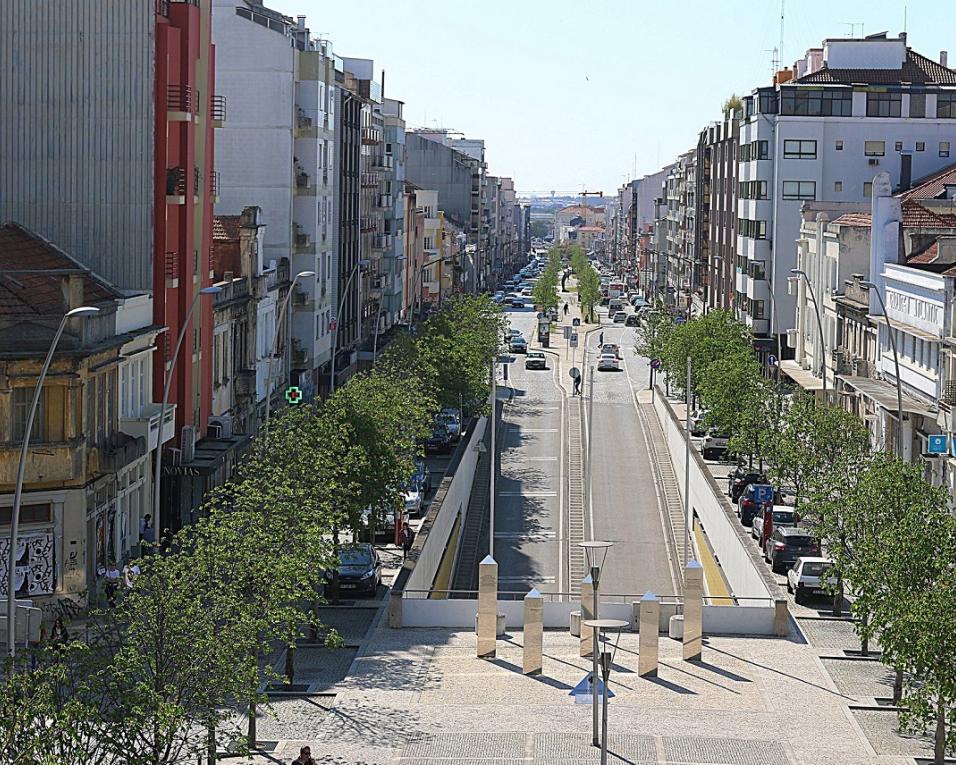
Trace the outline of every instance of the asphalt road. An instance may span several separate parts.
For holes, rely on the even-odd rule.
[[[499,564],[499,590],[525,593],[534,585],[544,591],[568,591],[568,556],[565,460],[567,452],[565,399],[556,381],[555,356],[548,355],[548,372],[524,370],[524,357],[518,354],[508,370],[514,398],[504,409],[499,440],[500,468],[496,509],[494,556]],[[633,394],[648,384],[648,361],[633,353],[637,330],[605,322],[604,340],[622,345],[623,371],[594,373],[591,492],[593,512],[586,520],[586,536],[614,541],[606,561],[601,591],[636,596],[650,590],[662,595],[675,593],[648,450]],[[508,311],[510,323],[532,341],[536,320],[533,311]],[[588,363],[596,360],[598,332],[590,334]],[[586,367],[581,346],[577,365]]]

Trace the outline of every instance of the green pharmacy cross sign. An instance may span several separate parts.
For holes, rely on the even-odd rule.
[[[296,405],[302,403],[303,397],[301,389],[296,386],[291,386],[286,389],[284,396],[287,402],[291,405]]]

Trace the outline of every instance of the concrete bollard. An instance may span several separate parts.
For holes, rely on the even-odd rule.
[[[581,615],[580,611],[570,611],[569,628],[570,636],[576,637],[580,637],[581,621]]]
[[[688,661],[701,660],[702,649],[703,577],[703,569],[699,562],[692,560],[685,567],[683,595],[684,602],[683,613],[683,660]]]
[[[580,588],[581,605],[580,612],[580,656],[584,657],[593,655],[593,637],[591,628],[584,626],[584,621],[589,621],[594,619],[593,610],[593,589],[592,578],[589,574],[582,581]]]
[[[494,559],[489,555],[484,558],[479,565],[478,622],[477,653],[478,658],[494,658],[496,654],[498,569]]]
[[[540,674],[542,670],[543,640],[543,597],[535,587],[524,597],[523,618],[524,623],[523,630],[524,643],[522,656],[523,666],[523,673],[527,675]]]
[[[774,618],[774,631],[776,636],[785,637],[789,635],[789,618],[788,601],[785,599],[775,599],[774,604],[775,611]]]
[[[647,592],[640,601],[639,657],[638,673],[642,677],[656,677],[658,673],[660,602],[656,595],[651,592]]]

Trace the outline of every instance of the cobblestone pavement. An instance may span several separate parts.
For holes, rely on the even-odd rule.
[[[894,672],[876,660],[836,659],[823,657],[821,662],[837,687],[842,693],[861,698],[886,698],[892,696],[894,677]]]
[[[897,714],[891,710],[867,709],[854,709],[852,714],[873,748],[878,755],[903,755],[911,757],[932,757],[933,751],[932,739],[927,736],[915,736],[899,733]]]
[[[852,622],[847,619],[835,619],[797,618],[797,622],[812,647],[823,653],[839,653],[845,650],[852,650],[859,651],[860,643],[853,629]],[[878,641],[872,640],[870,650],[879,650]]]

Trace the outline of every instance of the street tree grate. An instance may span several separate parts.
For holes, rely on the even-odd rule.
[[[865,709],[852,709],[853,715],[877,755],[893,755],[915,757],[933,755],[933,744],[931,736],[900,734],[898,724],[898,715],[895,710]]]
[[[747,740],[723,738],[687,737],[663,737],[663,744],[666,763],[700,765],[790,765],[790,761],[783,748],[778,742],[767,740]]]
[[[530,749],[530,738],[528,734],[513,732],[499,733],[439,733],[424,737],[409,744],[403,753],[403,758],[428,758],[460,760],[495,759],[515,759],[516,754],[528,757]]]
[[[558,763],[568,765],[572,762],[596,762],[600,760],[600,749],[593,746],[589,735],[569,733],[550,733],[535,735],[534,750],[536,763]],[[620,735],[610,734],[608,740],[609,762],[622,763],[658,763],[655,737],[642,735]]]

